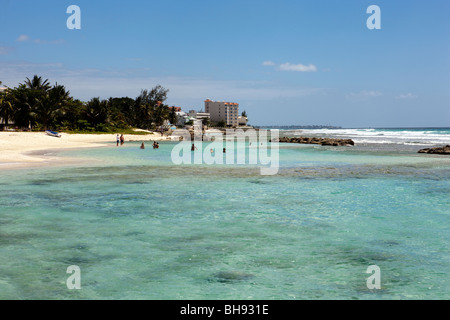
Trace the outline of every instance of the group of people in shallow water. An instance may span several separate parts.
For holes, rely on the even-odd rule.
[[[121,146],[122,145],[123,145],[125,141],[123,134],[119,136],[119,134],[117,134],[116,139],[117,146],[119,146],[119,142]]]
[[[122,133],[122,135],[117,134],[116,138],[116,142],[117,146],[122,145],[124,145],[125,139]],[[155,141],[153,143],[153,149],[159,149],[159,143]],[[145,145],[143,141],[139,149],[145,149]]]
[[[121,145],[123,145],[125,141],[124,136],[122,135],[117,134],[117,146]],[[155,141],[154,140],[152,147],[153,145],[153,149],[159,149],[159,143]],[[198,150],[194,143],[193,145],[192,143],[191,151],[195,151]],[[139,149],[145,149],[145,145],[143,141]],[[214,149],[210,149],[211,154],[215,154],[215,150]],[[223,153],[226,153],[226,148],[223,148]]]
[[[192,144],[191,149],[191,151],[195,151],[198,150],[196,146],[194,145],[196,144]],[[215,152],[215,150],[211,148],[210,150],[211,154],[214,154]],[[226,153],[226,148],[223,148],[223,153]]]
[[[153,143],[153,149],[159,149],[159,143],[155,141]],[[145,149],[145,145],[143,141],[140,147],[140,149]]]

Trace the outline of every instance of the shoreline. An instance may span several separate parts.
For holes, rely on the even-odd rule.
[[[59,165],[79,163],[84,159],[63,158],[50,155],[60,151],[73,150],[85,148],[94,148],[105,147],[116,144],[116,134],[69,134],[61,133],[61,138],[52,137],[42,132],[0,132],[0,170],[9,169],[17,169],[39,167],[49,165]],[[162,136],[158,134],[139,135],[125,134],[125,145],[127,142],[170,141],[170,137]]]

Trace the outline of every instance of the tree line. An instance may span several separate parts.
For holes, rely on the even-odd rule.
[[[142,90],[139,96],[134,99],[129,97],[102,99],[96,97],[86,102],[73,98],[65,86],[57,84],[51,85],[48,80],[36,75],[31,79],[27,78],[15,88],[7,88],[4,92],[0,92],[0,117],[4,128],[8,127],[12,121],[17,128],[29,128],[35,131],[47,130],[62,131],[87,131],[112,132],[121,129],[138,128],[152,130],[159,128],[168,120],[172,124],[176,124],[177,116],[174,109],[165,104],[169,90],[159,85],[149,90]]]

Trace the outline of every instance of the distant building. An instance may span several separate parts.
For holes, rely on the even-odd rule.
[[[168,110],[170,110],[174,109],[176,113],[177,112],[181,112],[181,109],[183,108],[179,107],[172,106],[168,108],[170,109]]]
[[[204,112],[199,112],[194,110],[190,110],[188,114],[189,116],[198,120],[209,119],[210,119],[210,113]]]
[[[190,119],[189,115],[182,111],[178,111],[180,112],[176,112],[177,118],[178,120],[176,124],[178,126],[184,126],[187,121],[188,123]]]
[[[248,120],[248,118],[243,116],[238,116],[238,125],[241,126],[247,126]]]
[[[208,98],[205,102],[205,112],[210,114],[211,121],[216,122],[224,121],[227,126],[236,127],[239,125],[238,119],[239,115],[239,104],[232,102],[225,102],[213,101]]]

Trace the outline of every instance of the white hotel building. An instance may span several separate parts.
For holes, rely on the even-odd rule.
[[[218,101],[213,101],[208,98],[205,102],[205,112],[210,114],[211,121],[216,122],[224,121],[227,126],[236,127],[240,124],[238,123],[239,111],[239,105],[238,103]]]

